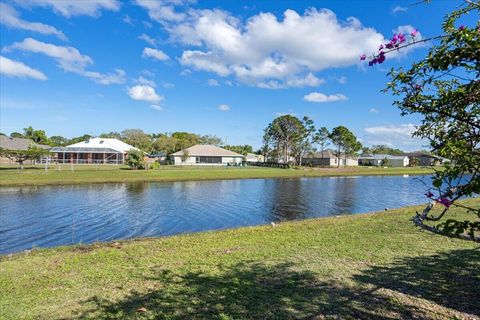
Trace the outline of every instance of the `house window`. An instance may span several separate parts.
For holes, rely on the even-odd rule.
[[[222,157],[208,156],[199,156],[201,157],[196,157],[196,163],[207,163],[211,164],[216,163],[222,163]]]

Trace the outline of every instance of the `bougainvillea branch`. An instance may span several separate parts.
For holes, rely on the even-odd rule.
[[[431,148],[438,156],[452,160],[444,169],[434,171],[432,186],[425,195],[430,201],[423,211],[417,214],[413,219],[415,223],[425,229],[438,233],[480,241],[480,208],[463,205],[459,200],[480,195],[480,21],[472,26],[459,23],[459,19],[470,13],[478,14],[480,7],[480,1],[465,1],[464,6],[448,15],[443,22],[441,35],[419,40],[418,31],[414,30],[407,34],[397,33],[386,43],[380,44],[377,52],[370,56],[362,55],[359,60],[368,61],[369,66],[384,63],[389,54],[403,50],[408,47],[427,42],[431,43],[427,56],[422,60],[413,64],[409,69],[400,68],[391,70],[388,75],[391,79],[384,92],[391,92],[397,99],[394,103],[401,111],[402,115],[416,114],[423,116],[413,135],[430,141]],[[462,207],[472,214],[469,220],[458,221],[451,217],[447,218],[449,211],[452,206]],[[441,222],[433,227],[431,223],[437,221]],[[440,211],[434,214],[434,209],[439,207]]]

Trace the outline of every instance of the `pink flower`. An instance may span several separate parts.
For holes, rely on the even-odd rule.
[[[379,63],[383,63],[385,60],[385,55],[383,51],[380,51],[380,52],[377,58],[377,62]]]
[[[366,56],[367,55],[363,54],[361,55],[360,56],[360,60],[363,60],[361,61],[366,60]]]
[[[384,49],[384,45],[382,43],[379,47],[379,51],[380,50]]]
[[[445,198],[440,198],[436,200],[438,201],[437,202],[441,203],[443,205],[447,208],[449,208],[451,204],[451,201],[449,199]]]
[[[418,31],[419,30],[416,29],[412,30],[410,34],[412,38],[415,38],[418,33]]]
[[[429,191],[429,193],[428,191],[425,195],[429,198],[431,198],[435,195],[433,193]]]

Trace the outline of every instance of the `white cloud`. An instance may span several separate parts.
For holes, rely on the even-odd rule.
[[[391,125],[372,127],[368,127],[364,129],[368,133],[376,135],[382,135],[386,134],[398,136],[406,136],[411,137],[411,136],[416,129],[416,126],[412,124],[404,124],[400,125]]]
[[[146,85],[138,85],[131,87],[128,89],[128,93],[131,98],[135,100],[144,101],[153,103],[157,103],[161,102],[164,98],[164,97],[158,95],[153,87]]]
[[[313,92],[306,95],[302,98],[306,101],[319,103],[334,102],[339,101],[346,100],[348,99],[345,95],[341,94],[338,94],[328,95],[321,93],[317,92]]]
[[[0,23],[4,24],[5,26],[13,28],[26,30],[46,35],[54,35],[63,40],[67,40],[67,39],[63,32],[59,31],[55,27],[45,24],[37,22],[30,22],[23,20],[19,17],[19,13],[12,7],[4,3],[0,3]]]
[[[408,10],[408,8],[407,7],[397,6],[392,9],[392,13],[395,14],[401,12],[407,12]]]
[[[163,51],[152,48],[144,48],[142,55],[143,59],[144,58],[150,57],[161,61],[165,61],[169,59],[169,56],[164,53]]]
[[[183,2],[187,2],[189,1],[171,0],[156,1],[146,0],[136,0],[136,4],[146,9],[151,19],[158,21],[180,21],[186,18],[186,14],[184,13],[176,12],[174,6],[182,4]]]
[[[135,78],[135,83],[141,84],[143,85],[147,85],[151,87],[156,87],[156,83],[152,80],[146,78],[142,76],[141,76],[136,79]]]
[[[190,9],[186,10],[175,10],[175,1],[157,2],[138,0],[136,2],[147,10],[151,18],[159,22],[170,35],[171,40],[177,42],[186,47],[181,56],[180,61],[183,65],[192,69],[211,72],[223,77],[233,76],[239,83],[273,89],[292,87],[318,86],[323,80],[316,77],[316,73],[325,69],[346,67],[359,64],[359,56],[364,53],[377,51],[379,44],[387,42],[383,35],[372,28],[363,26],[358,19],[351,17],[344,21],[338,19],[332,11],[326,10],[308,9],[302,15],[292,10],[286,10],[281,19],[272,13],[260,13],[243,20],[219,9],[205,10]]]
[[[31,38],[26,38],[21,42],[17,42],[5,48],[5,51],[15,50],[14,49],[23,51],[43,54],[52,58],[57,62],[60,68],[67,72],[71,72],[88,78],[100,84],[106,85],[123,83],[125,80],[125,71],[121,69],[115,69],[114,73],[103,74],[98,72],[86,70],[87,67],[93,64],[93,60],[89,56],[81,54],[76,48],[69,46],[60,46],[35,40]]]
[[[365,133],[364,139],[366,144],[374,145],[378,144],[382,144],[406,150],[417,150],[423,148],[429,144],[425,141],[417,137],[412,137],[412,135],[416,129],[415,124],[400,124],[398,125],[384,125],[372,127],[368,127],[364,129]]]
[[[141,34],[138,38],[142,40],[143,40],[149,44],[153,46],[156,46],[157,42],[156,40],[147,35],[148,34],[142,33],[144,34]]]
[[[158,111],[163,111],[163,107],[159,105],[151,104],[153,105],[150,105],[151,108]]]
[[[171,83],[164,83],[163,86],[165,88],[170,89],[175,87],[175,84]]]
[[[375,108],[370,108],[369,111],[371,113],[379,113],[379,110]]]
[[[47,77],[40,71],[32,68],[26,65],[21,62],[15,61],[2,56],[0,56],[0,74],[11,77],[30,78],[41,80],[47,80]]]
[[[347,82],[347,78],[345,76],[341,76],[341,77],[335,79],[339,82],[338,83],[342,84],[346,84]]]
[[[209,86],[219,86],[219,82],[215,79],[208,79],[207,84]]]
[[[72,16],[86,15],[89,16],[96,17],[100,16],[102,10],[118,11],[120,8],[120,1],[116,0],[74,0],[70,1],[66,0],[14,0],[20,5],[28,7],[40,6],[43,7],[48,7],[52,8],[54,12],[68,18]]]
[[[231,109],[229,105],[225,104],[221,104],[218,106],[218,110],[223,111],[230,111]]]
[[[127,13],[122,19],[123,22],[132,26],[134,26],[134,22],[135,20],[131,18]]]
[[[84,72],[80,74],[96,82],[97,83],[104,85],[117,84],[121,84],[125,82],[125,79],[126,73],[124,70],[120,69],[115,69],[115,73],[111,73],[103,74],[98,72],[92,71],[84,71]]]

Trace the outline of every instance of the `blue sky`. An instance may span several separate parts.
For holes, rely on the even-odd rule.
[[[420,123],[418,116],[401,117],[399,110],[392,106],[393,96],[379,92],[387,82],[386,71],[392,67],[409,64],[425,55],[426,47],[419,47],[390,58],[383,65],[368,67],[357,58],[362,53],[371,53],[397,30],[418,29],[423,37],[439,34],[443,16],[461,3],[454,1],[434,1],[428,5],[411,5],[414,1],[268,1],[257,2],[223,1],[200,2],[179,0],[156,1],[140,0],[135,1],[95,0],[87,1],[14,0],[1,2],[0,125],[0,131],[8,134],[28,126],[46,130],[48,135],[77,136],[87,133],[92,135],[129,128],[140,128],[149,133],[184,131],[221,136],[230,144],[249,144],[260,147],[263,128],[277,116],[286,113],[313,118],[318,127],[344,125],[352,129],[365,145],[384,143],[407,150],[420,149],[422,142],[409,137],[414,125]]]

